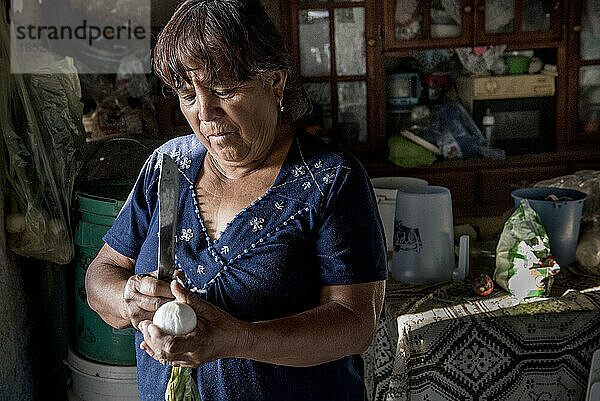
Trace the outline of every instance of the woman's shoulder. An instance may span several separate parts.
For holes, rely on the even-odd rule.
[[[193,163],[205,153],[206,149],[194,134],[180,136],[169,140],[156,148],[148,158],[144,169],[141,173],[144,177],[146,193],[157,191],[150,191],[157,183],[159,176],[161,163],[162,159],[161,155],[165,154],[172,158],[177,164],[181,174],[191,180],[189,177],[193,177],[198,163]]]
[[[155,149],[154,154],[156,156],[162,154],[168,154],[172,159],[177,159],[186,155],[198,153],[198,151],[203,152],[205,149],[203,145],[193,133],[188,135],[180,136],[171,139]]]
[[[206,149],[202,143],[197,138],[194,134],[190,134],[173,138],[154,149],[147,162],[148,168],[148,173],[152,170],[158,170],[160,166],[161,156],[163,154],[170,156],[180,167],[183,171],[189,169],[195,159],[204,155]]]
[[[349,152],[342,150],[338,150],[323,142],[318,138],[313,135],[299,131],[296,136],[298,149],[304,161],[310,166],[315,165],[330,169],[334,168],[349,171],[364,171],[363,166],[357,158]]]

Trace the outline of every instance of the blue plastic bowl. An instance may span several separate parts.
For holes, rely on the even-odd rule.
[[[547,187],[532,187],[515,190],[511,194],[514,199],[514,207],[518,208],[522,199],[527,199],[532,208],[538,213],[549,238],[551,253],[561,266],[569,265],[575,261],[575,252],[578,239],[583,205],[587,195],[580,191],[568,189]],[[555,195],[558,200],[547,199],[551,195]]]

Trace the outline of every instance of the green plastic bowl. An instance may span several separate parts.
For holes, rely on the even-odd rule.
[[[505,65],[506,63],[508,73],[512,75],[524,74],[528,73],[530,58],[526,56],[515,55],[513,56],[507,56],[505,59]]]

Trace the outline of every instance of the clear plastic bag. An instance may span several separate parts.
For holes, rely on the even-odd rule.
[[[585,274],[597,276],[600,275],[600,223],[592,223],[582,227],[576,250],[575,257],[579,271]]]
[[[580,234],[576,250],[575,257],[577,264],[577,271],[585,274],[594,275],[600,275],[600,170],[581,170],[572,174],[556,177],[535,183],[535,187],[551,187],[577,190],[585,193],[587,197],[583,205]]]
[[[583,207],[581,220],[582,224],[591,223],[597,224],[600,228],[600,198],[600,170],[581,170],[569,175],[561,176],[538,182],[534,185],[537,187],[550,187],[570,189],[581,191],[587,195]]]
[[[68,264],[74,255],[70,217],[71,198],[74,180],[83,161],[85,134],[81,120],[84,105],[80,101],[81,93],[77,72],[71,59],[63,59],[51,67],[63,72],[59,74],[48,74],[41,70],[39,74],[24,75],[10,74],[8,26],[0,22],[0,92],[8,99],[0,104],[0,150],[3,154],[1,167],[6,184],[2,190],[6,198],[6,220],[7,242],[10,249],[20,255],[44,260],[59,264]]]
[[[428,126],[421,134],[424,139],[436,145],[441,150],[443,157],[447,159],[462,158],[474,158],[481,157],[485,158],[504,159],[506,154],[502,149],[490,148],[487,145],[487,140],[475,123],[470,115],[460,103],[447,103],[435,111],[430,118]]]

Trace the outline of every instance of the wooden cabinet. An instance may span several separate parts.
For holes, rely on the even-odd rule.
[[[428,48],[436,48],[504,44],[530,44],[536,42],[552,42],[561,39],[561,24],[564,5],[558,0],[422,0],[418,1],[406,0],[384,0],[384,44],[387,51]]]
[[[566,122],[567,135],[565,139],[568,145],[585,147],[592,143],[598,144],[600,140],[600,8],[596,0],[570,1],[570,17],[567,24],[568,38],[567,77],[567,98],[566,105],[567,115],[571,117]]]
[[[287,34],[300,79],[315,105],[315,113],[302,124],[315,127],[324,140],[356,154],[372,176],[403,175],[422,177],[431,183],[450,187],[458,211],[457,215],[500,213],[511,204],[510,191],[516,187],[530,185],[538,180],[586,168],[598,168],[600,163],[600,18],[596,0],[571,1],[549,0],[281,0],[282,26]],[[552,154],[528,155],[503,161],[477,160],[439,161],[430,166],[415,168],[400,168],[389,162],[387,142],[390,123],[386,110],[386,74],[393,70],[396,64],[416,51],[449,48],[507,44],[507,50],[534,50],[548,63],[557,65],[555,150]]]
[[[512,44],[521,45],[529,45],[533,43],[548,43],[561,39],[563,18],[566,14],[564,12],[564,2],[559,0],[475,0],[474,27],[474,45]]]
[[[281,6],[283,19],[281,26],[287,28],[293,57],[303,85],[313,104],[313,114],[304,124],[315,127],[324,141],[339,147],[359,152],[374,152],[381,145],[375,138],[377,130],[373,130],[370,124],[379,118],[375,96],[378,77],[377,73],[380,55],[378,33],[374,1],[357,1],[281,0]]]
[[[385,50],[399,50],[444,47],[459,47],[469,45],[472,41],[473,27],[473,0],[455,0],[452,7],[445,8],[442,2],[429,0],[419,1],[384,0],[384,44]]]

